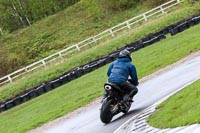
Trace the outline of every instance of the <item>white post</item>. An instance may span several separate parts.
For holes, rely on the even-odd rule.
[[[63,59],[62,53],[60,52],[58,53],[60,58]]]
[[[46,66],[46,62],[43,60],[42,59],[42,63],[45,67]]]
[[[0,29],[0,34],[3,35],[3,32],[1,26]]]
[[[110,30],[109,30],[113,38],[114,37],[116,36],[114,34],[111,28]]]
[[[8,75],[8,79],[11,83],[12,81],[12,77],[11,79],[10,75]]]
[[[147,18],[145,14],[143,14],[144,20],[147,21]]]
[[[131,27],[128,21],[126,23],[128,28],[131,29]]]
[[[160,8],[162,13],[164,14],[165,12],[163,8],[162,9],[162,5]]]
[[[93,42],[97,43],[97,39],[96,41],[95,37],[92,37]]]
[[[62,57],[62,53],[60,52],[58,53],[60,57]]]
[[[25,66],[25,71],[28,72],[27,66],[26,68]]]
[[[78,44],[76,44],[76,47],[79,52],[80,50],[80,46],[79,48]]]

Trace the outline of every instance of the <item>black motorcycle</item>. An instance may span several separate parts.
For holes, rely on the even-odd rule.
[[[131,106],[132,101],[129,100],[129,95],[122,89],[117,85],[115,84],[109,83],[105,83],[104,87],[105,91],[105,97],[102,102],[102,105],[100,111],[100,118],[102,122],[106,124],[110,122],[115,115],[121,112],[125,114],[128,112]]]

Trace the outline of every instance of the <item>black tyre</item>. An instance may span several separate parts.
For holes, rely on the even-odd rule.
[[[102,105],[100,112],[100,118],[103,123],[106,123],[104,124],[110,123],[110,122],[112,119],[113,115],[111,111],[112,107],[112,100],[110,99],[106,100],[105,100]]]

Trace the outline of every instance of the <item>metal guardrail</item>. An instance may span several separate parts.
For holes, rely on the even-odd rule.
[[[180,3],[184,1],[185,0],[172,0],[170,1],[165,3],[159,6],[148,11],[130,19],[123,22],[98,34],[89,38],[86,39],[78,43],[60,51],[53,54],[45,58],[27,66],[14,72],[7,75],[1,78],[0,79],[0,85],[10,82],[14,81],[12,80],[24,74],[32,71],[40,67],[45,66],[58,58],[62,58],[62,57],[67,55],[75,51],[79,52],[81,49],[82,48],[90,44],[95,43],[103,38],[107,37],[108,36],[114,37],[117,35],[114,33],[121,31],[125,29],[131,29],[131,26],[138,23],[143,21],[147,21],[148,19],[149,18],[156,15],[161,15],[166,13],[168,9],[179,4]]]

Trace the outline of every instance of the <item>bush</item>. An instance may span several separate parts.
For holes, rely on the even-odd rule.
[[[147,6],[151,7],[152,8],[153,8],[162,4],[170,0],[145,0],[144,4]]]
[[[131,0],[100,0],[102,6],[104,6],[104,10],[115,10],[119,11],[127,9],[133,6],[139,2],[141,0],[133,0],[135,1]]]

